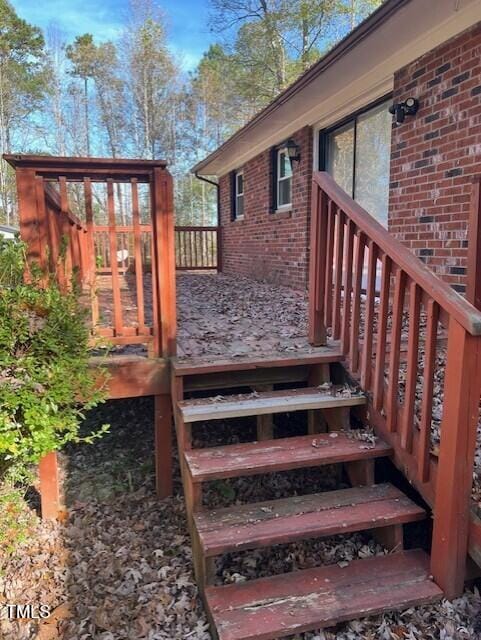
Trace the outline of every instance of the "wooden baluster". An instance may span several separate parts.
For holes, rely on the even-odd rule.
[[[55,256],[58,255],[58,249],[54,215],[47,211],[45,200],[44,181],[42,176],[35,176],[36,206],[39,220],[44,220],[46,232],[45,243],[46,256],[44,268],[46,269],[50,268],[53,273],[55,272],[56,261]]]
[[[73,259],[77,282],[80,284],[82,280],[82,265],[81,250],[80,235],[81,231],[78,225],[72,222],[71,228],[73,243],[72,241]]]
[[[309,340],[310,344],[318,346],[326,343],[326,337],[323,308],[325,281],[327,220],[327,195],[315,186],[313,193],[311,211],[310,244],[309,289]]]
[[[114,312],[114,326],[115,336],[122,335],[123,324],[122,315],[122,308],[120,282],[117,259],[117,239],[116,222],[114,198],[113,179],[107,179],[107,203],[109,226],[110,254],[110,262],[112,278],[112,288]]]
[[[444,388],[443,415],[441,427],[441,437],[436,487],[436,496],[433,515],[434,519],[431,558],[431,572],[437,584],[442,588],[447,599],[452,599],[462,594],[464,586],[470,516],[470,506],[473,469],[477,427],[479,418],[479,402],[481,386],[481,337],[470,335],[452,316],[449,322],[448,341]]]
[[[324,324],[326,328],[330,325],[332,316],[333,281],[333,266],[334,244],[335,221],[336,221],[335,213],[336,207],[332,200],[329,200],[327,212],[328,216],[327,233],[326,271],[325,293],[324,308]]]
[[[401,268],[397,269],[395,284],[393,307],[390,352],[389,360],[388,377],[387,406],[386,405],[387,417],[387,424],[388,430],[392,432],[396,431],[398,414],[398,389],[401,339],[403,315],[406,281],[406,274]]]
[[[430,459],[431,437],[432,410],[433,404],[434,376],[436,364],[436,352],[437,334],[439,314],[439,306],[434,300],[429,299],[427,306],[427,314],[423,382],[423,390],[422,395],[420,424],[419,445],[417,453],[418,467],[418,472],[422,482],[428,482],[430,475]]]
[[[373,390],[373,403],[376,410],[381,411],[383,403],[384,389],[385,364],[388,314],[390,293],[390,283],[392,266],[391,259],[384,253],[381,260],[382,267],[380,299],[378,318],[376,349],[376,357]]]
[[[414,281],[411,281],[409,287],[409,330],[408,339],[407,370],[405,390],[404,410],[402,418],[401,431],[401,447],[412,454],[414,419],[414,415],[416,396],[416,388],[418,369],[418,358],[420,323],[421,290]]]
[[[144,292],[143,271],[141,249],[141,235],[137,179],[133,178],[131,180],[132,211],[134,238],[134,252],[135,268],[136,290],[137,308],[138,330],[139,334],[146,334],[144,304]]]
[[[68,198],[66,178],[65,176],[60,176],[58,180],[60,192],[61,224],[63,242],[66,243],[65,252],[64,265],[66,285],[70,286],[72,275],[73,264],[72,257],[72,247],[70,226],[70,221],[68,215]]]
[[[335,263],[334,286],[333,312],[332,319],[333,335],[334,339],[339,340],[341,333],[341,297],[343,273],[344,239],[344,213],[338,209],[337,212],[337,219],[335,245]]]
[[[351,312],[352,290],[353,247],[355,230],[354,223],[348,219],[347,221],[345,241],[345,251],[344,280],[343,285],[344,291],[343,308],[341,328],[341,347],[344,354],[349,353],[349,342],[350,328]]]
[[[350,331],[350,367],[352,372],[355,373],[359,371],[359,340],[361,294],[364,263],[365,237],[363,233],[359,232],[357,236],[355,251],[354,272],[353,290],[352,317]]]
[[[90,289],[91,310],[92,318],[92,327],[94,328],[98,325],[99,319],[99,306],[96,277],[97,268],[96,267],[96,254],[95,235],[93,215],[92,192],[91,178],[87,177],[84,180],[84,193],[86,217],[87,237],[88,267],[88,273],[87,278]]]
[[[361,385],[364,390],[368,389],[370,385],[372,372],[372,352],[374,325],[375,295],[376,293],[376,276],[378,252],[377,247],[370,239],[368,245],[368,269],[366,291],[366,306],[365,315],[364,338],[361,373]]]

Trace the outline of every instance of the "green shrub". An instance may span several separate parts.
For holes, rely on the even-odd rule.
[[[85,312],[79,304],[79,293],[75,286],[68,292],[62,292],[51,276],[46,283],[34,268],[30,269],[28,278],[23,278],[27,268],[25,246],[22,242],[0,240],[0,480],[14,480],[24,477],[30,467],[49,451],[58,450],[68,442],[89,441],[101,435],[108,428],[104,426],[90,438],[80,438],[78,431],[84,410],[91,408],[104,399],[104,393],[96,389],[95,374],[88,368],[89,348],[89,334],[85,320]]]

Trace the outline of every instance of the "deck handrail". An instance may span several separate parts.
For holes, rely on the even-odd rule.
[[[332,338],[339,340],[348,374],[358,381],[368,399],[368,421],[393,449],[393,461],[433,509],[433,533],[431,551],[431,573],[448,598],[458,597],[463,591],[468,543],[471,493],[481,388],[481,313],[433,273],[347,194],[325,173],[314,173],[313,180],[310,245],[309,300],[309,339],[314,346],[325,343],[330,330]],[[432,450],[432,426],[439,429],[440,439],[438,453]]]
[[[451,315],[472,335],[481,335],[481,313],[462,296],[450,286],[435,275],[425,264],[390,233],[373,217],[346,193],[327,172],[314,172],[313,180],[349,217],[362,232],[369,238],[387,255],[432,298]]]
[[[175,225],[175,239],[176,269],[180,271],[201,270],[221,270],[221,227],[216,225],[209,226]]]

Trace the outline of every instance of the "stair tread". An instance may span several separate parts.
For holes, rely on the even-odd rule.
[[[203,552],[208,557],[237,550],[258,548],[321,536],[327,536],[410,522],[425,518],[425,512],[398,489],[389,484],[359,487],[301,496],[199,512],[193,516]]]
[[[217,479],[272,472],[367,459],[392,455],[392,449],[388,444],[378,439],[373,446],[355,437],[355,432],[330,432],[332,433],[292,437],[251,443],[246,443],[185,451],[184,456],[194,483]]]
[[[333,386],[329,389],[323,389],[318,387],[244,394],[187,400],[179,401],[178,406],[184,422],[191,422],[247,416],[289,412],[310,409],[341,407],[346,407],[365,404],[366,398],[362,392],[349,392],[342,386]]]
[[[172,359],[173,372],[175,376],[195,375],[203,373],[208,373],[278,367],[294,366],[306,364],[318,364],[344,361],[345,357],[338,342],[332,340],[332,344],[325,346],[300,350],[290,353],[259,354],[227,357],[209,355],[192,358],[185,357]]]
[[[305,570],[218,587],[208,587],[204,593],[211,618],[217,628],[219,640],[270,640],[334,625],[339,622],[393,610],[402,609],[435,601],[442,598],[442,592],[429,576],[429,557],[421,549],[382,556],[352,561],[346,568],[335,565]]]

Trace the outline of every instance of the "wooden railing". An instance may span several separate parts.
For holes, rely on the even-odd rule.
[[[47,264],[51,273],[55,273],[61,286],[65,288],[69,286],[74,276],[80,284],[84,278],[87,270],[88,258],[87,253],[87,226],[70,211],[66,194],[66,187],[64,179],[60,183],[60,189],[58,193],[49,183],[45,184],[37,179],[35,183],[36,201],[40,209],[40,213],[47,223],[41,234],[38,225],[32,224],[26,225],[23,230],[22,236],[31,252],[38,251],[38,261],[44,271]],[[44,187],[44,197],[41,196]]]
[[[175,226],[175,240],[176,266],[177,270],[221,270],[221,254],[220,227],[216,226]]]
[[[468,542],[469,510],[481,386],[481,313],[440,279],[341,189],[327,173],[316,173],[313,178],[309,302],[310,342],[316,345],[325,343],[328,335],[340,342],[348,371],[367,393],[369,401],[368,419],[377,432],[391,444],[394,450],[394,461],[433,509],[432,574],[448,598],[460,595],[463,589]],[[436,433],[441,432],[438,447]]]
[[[168,379],[168,359],[176,353],[176,308],[172,178],[164,162],[155,160],[79,158],[21,155],[5,155],[4,159],[15,168],[16,174],[21,238],[26,242],[29,262],[37,264],[44,272],[56,275],[61,286],[68,287],[74,275],[82,289],[83,296],[90,305],[92,338],[102,335],[115,344],[146,344],[150,358],[128,355],[121,358],[110,358],[109,367],[113,377],[107,381],[111,398],[154,395],[154,414],[156,483],[158,495],[164,497],[172,493],[171,406]],[[56,451],[45,455],[39,465],[42,517],[58,517],[63,511]],[[92,358],[91,367],[98,368],[97,358]]]
[[[74,272],[90,301],[92,333],[116,344],[146,344],[151,355],[164,358],[175,354],[175,273],[172,180],[163,161],[78,158],[58,158],[46,156],[4,156],[16,170],[21,237],[27,243],[29,260],[37,262],[42,269],[54,268],[61,282],[68,283]]]

